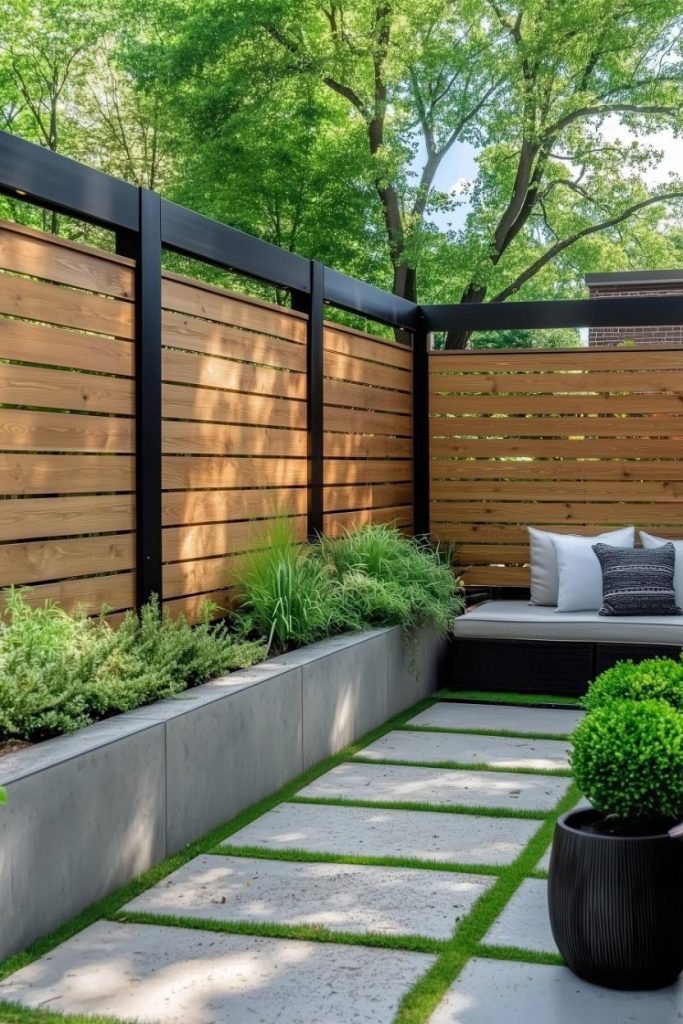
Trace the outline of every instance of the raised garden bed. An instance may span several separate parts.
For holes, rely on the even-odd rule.
[[[0,934],[0,959],[25,947],[143,871],[299,775],[303,771],[438,688],[445,642],[425,629],[408,643],[398,627],[332,638],[189,690],[170,700],[161,701],[0,758],[0,784],[7,789],[9,801],[0,818],[0,902],[3,924]]]

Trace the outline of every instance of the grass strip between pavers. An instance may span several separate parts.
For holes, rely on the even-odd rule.
[[[295,804],[307,804],[389,810],[398,810],[416,812],[431,812],[443,814],[464,815],[499,818],[544,820],[547,812],[540,810],[527,810],[482,806],[456,805],[437,803],[398,801],[366,800],[335,797],[304,797],[294,796],[288,802]]]
[[[439,690],[434,695],[437,700],[467,703],[478,703],[498,705],[510,705],[528,707],[543,707],[551,709],[558,709],[569,708],[581,710],[580,697],[544,694],[521,694],[505,692],[468,690],[462,691]]]
[[[521,947],[509,946],[495,946],[482,943],[477,946],[476,956],[497,960],[510,960],[518,962],[537,964],[543,964],[555,966],[565,966],[565,961],[559,953],[545,952],[525,949]],[[557,1024],[562,1024],[558,1020]]]
[[[512,947],[488,947],[482,940],[525,877],[540,875],[535,869],[551,840],[556,817],[576,804],[580,795],[574,785],[550,812],[409,803],[351,801],[332,798],[313,799],[297,797],[298,791],[390,731],[404,726],[410,718],[437,702],[430,697],[384,723],[336,755],[322,761],[280,789],[138,877],[37,942],[27,950],[13,956],[0,965],[0,980],[37,959],[99,919],[134,923],[162,925],[235,934],[243,934],[425,952],[437,956],[436,962],[403,998],[394,1024],[425,1024],[469,959],[474,955],[536,963],[563,963],[558,954],[541,954]],[[458,923],[450,940],[438,940],[419,936],[337,932],[321,927],[207,920],[122,911],[123,906],[198,855],[207,853],[275,859],[360,864],[489,875],[495,878],[493,886],[481,895],[470,912]],[[326,804],[477,815],[502,819],[525,818],[543,823],[511,866],[489,866],[461,864],[407,858],[343,856],[299,850],[269,850],[259,847],[238,847],[221,843],[268,811],[284,802]],[[66,1019],[71,1024],[123,1024],[115,1018],[64,1014],[0,1003],[0,1024],[48,1024]],[[566,735],[526,734],[477,730],[446,730],[423,727],[425,731],[461,731],[476,735],[492,735],[566,739]],[[489,770],[478,764],[477,770]]]
[[[557,740],[567,742],[570,734],[514,731],[513,730],[461,728],[452,728],[436,726],[413,724],[409,722],[395,728],[402,731],[449,734],[458,734],[478,736],[486,736],[508,738],[517,738],[535,740]]]
[[[149,912],[121,911],[111,918],[114,922],[187,928],[194,930],[282,939],[319,942],[417,952],[440,955],[447,941],[412,934],[394,935],[373,932],[357,933],[331,930],[323,926],[236,921],[224,921],[213,918],[192,918],[181,915],[162,915]]]
[[[422,858],[387,857],[378,857],[354,855],[346,855],[324,852],[314,852],[293,848],[275,849],[257,846],[236,846],[224,843],[209,852],[214,855],[310,863],[330,863],[434,871],[480,875],[497,876],[504,869],[502,865],[472,865],[462,862],[434,861]]]
[[[523,766],[500,766],[477,762],[464,762],[444,760],[438,761],[410,760],[395,758],[379,758],[364,756],[360,754],[354,756],[351,763],[357,764],[414,767],[494,773],[501,773],[524,774],[561,777],[571,777],[570,769],[550,768],[535,768]]]
[[[557,816],[572,808],[580,797],[578,788],[572,785],[561,801],[546,815],[546,819],[513,864],[503,870],[492,887],[481,895],[470,912],[458,925],[438,960],[403,998],[394,1024],[426,1024],[438,1005],[472,956],[481,955],[482,940],[518,888],[543,855],[552,837]],[[525,957],[537,955],[529,951],[525,951]]]

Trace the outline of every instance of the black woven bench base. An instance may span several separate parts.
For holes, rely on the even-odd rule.
[[[497,640],[458,638],[451,643],[445,675],[445,684],[451,689],[553,694],[554,695],[584,695],[590,681],[601,672],[622,660],[631,659],[636,662],[649,658],[661,656],[677,658],[681,652],[681,646],[659,645],[636,645],[530,640]]]

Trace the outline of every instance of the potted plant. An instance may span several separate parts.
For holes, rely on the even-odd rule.
[[[564,814],[556,825],[549,872],[548,891],[550,922],[557,947],[571,969],[589,982],[620,989],[651,989],[673,984],[683,967],[683,848],[674,833],[683,816],[683,715],[679,709],[683,666],[665,659],[659,665],[622,663],[599,678],[590,689],[585,702],[589,712],[572,737],[571,764],[575,780],[593,807]]]

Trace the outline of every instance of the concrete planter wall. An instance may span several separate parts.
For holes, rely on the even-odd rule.
[[[179,695],[0,759],[0,784],[7,788],[9,804],[0,811],[0,960],[23,948],[145,870],[275,790],[311,766],[435,690],[445,643],[425,630],[409,648],[396,627],[335,638],[230,675]]]

